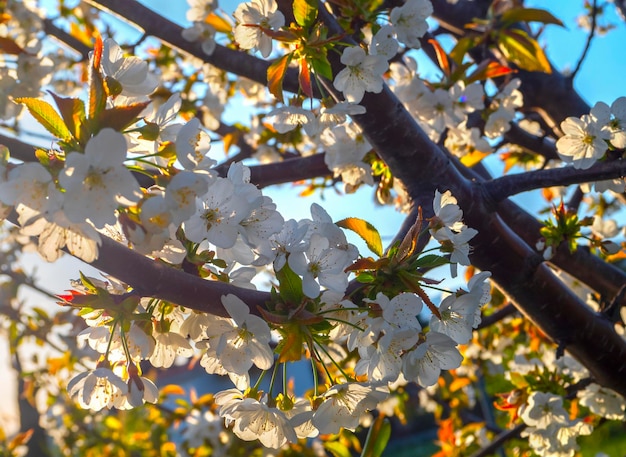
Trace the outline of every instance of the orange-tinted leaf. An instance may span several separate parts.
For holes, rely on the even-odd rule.
[[[282,89],[283,81],[291,59],[291,54],[287,54],[270,65],[267,71],[268,85],[269,91],[281,102],[283,102],[283,93]]]
[[[222,138],[224,150],[224,153],[227,154],[230,148],[238,142],[240,136],[240,132],[236,130],[236,132],[229,133],[223,136]]]
[[[472,82],[485,80],[489,78],[494,78],[508,74],[516,72],[516,70],[510,68],[499,63],[495,61],[485,61],[480,64],[472,74],[468,77],[467,82],[468,84]]]
[[[278,362],[281,363],[291,361],[297,361],[302,358],[303,340],[301,332],[296,329],[290,332],[288,327],[286,332],[281,332],[283,337],[276,349],[279,354],[278,357]]]
[[[438,42],[434,39],[429,39],[428,41],[433,47],[436,53],[437,58],[439,66],[445,75],[449,76],[451,72],[449,60],[447,55],[445,51]]]
[[[98,35],[95,42],[94,47],[93,56],[91,66],[92,64],[92,68],[96,68],[97,69],[100,67],[103,50],[103,43],[102,38]]]
[[[205,18],[205,22],[213,27],[217,32],[226,33],[230,33],[232,30],[232,26],[230,22],[213,12],[212,12]]]
[[[117,106],[112,108],[106,109],[99,114],[98,119],[98,125],[100,129],[105,128],[111,128],[115,130],[120,131],[138,120],[138,116],[148,105],[150,101],[145,102],[135,103],[124,106]]]
[[[300,63],[299,76],[299,83],[302,90],[309,98],[313,98],[313,92],[311,82],[311,76],[309,66],[305,59],[302,59],[298,62]]]
[[[1,53],[6,54],[17,55],[22,54],[27,52],[15,42],[9,38],[4,37],[0,37],[0,49]]]
[[[478,163],[484,158],[491,154],[487,152],[482,152],[476,150],[464,156],[460,159],[462,164],[468,167],[472,167]]]
[[[93,37],[87,30],[82,28],[75,22],[70,23],[70,28],[69,32],[71,36],[75,38],[87,46],[91,46],[93,41]]]
[[[365,241],[368,248],[374,253],[380,257],[383,253],[382,243],[379,232],[377,230],[373,225],[359,218],[350,217],[337,222],[336,225],[343,228],[351,230],[361,237]]]
[[[466,378],[455,378],[449,386],[450,391],[453,392],[457,391],[470,384],[471,383],[470,379]]]
[[[347,271],[374,270],[380,267],[380,262],[375,260],[370,257],[365,258],[360,258],[356,260],[353,264],[346,268],[346,272]]]
[[[163,395],[185,395],[185,391],[181,386],[177,385],[170,384],[160,389],[160,393]]]
[[[30,439],[34,431],[34,429],[30,429],[26,431],[15,436],[12,441],[11,444],[16,447],[22,445],[26,444]]]

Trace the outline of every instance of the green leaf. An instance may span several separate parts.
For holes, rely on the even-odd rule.
[[[429,254],[418,258],[410,267],[417,269],[418,268],[425,268],[430,269],[445,265],[449,263],[448,259],[444,257],[437,255],[433,254]]]
[[[0,165],[6,166],[10,158],[10,152],[8,148],[4,145],[0,145]]]
[[[324,443],[324,448],[330,452],[331,452],[334,457],[352,457],[349,449],[346,445],[341,442],[337,441],[328,441]]]
[[[382,415],[379,415],[376,420],[369,430],[363,450],[360,457],[380,457],[385,449],[389,440],[391,433],[391,426],[388,418]]]
[[[286,262],[282,269],[276,272],[276,277],[279,282],[279,293],[281,297],[285,302],[297,305],[297,304],[301,303],[304,298],[302,287],[302,280],[298,275],[293,272]]]
[[[331,81],[333,78],[332,68],[325,54],[318,57],[310,59],[309,62],[312,67],[315,74]]]
[[[283,93],[282,88],[284,77],[285,75],[292,57],[291,53],[286,55],[277,60],[269,66],[267,71],[268,87],[269,91],[281,102],[283,102]]]
[[[337,222],[336,225],[343,228],[351,230],[361,237],[365,241],[367,246],[372,252],[380,257],[383,255],[383,249],[380,235],[376,228],[370,223],[358,218],[350,217]]]
[[[70,131],[59,114],[54,109],[48,102],[34,98],[24,97],[15,99],[16,102],[25,105],[32,116],[49,132],[56,137],[64,141],[72,140],[72,135]]]
[[[293,11],[296,22],[299,25],[306,28],[312,25],[317,17],[318,11],[318,0],[293,0]]]
[[[513,8],[504,12],[500,19],[502,23],[509,24],[519,22],[540,22],[546,24],[553,24],[565,27],[564,26],[563,22],[546,10],[534,8]]]
[[[498,44],[499,48],[507,59],[526,71],[538,71],[550,74],[552,71],[550,64],[545,54],[537,41],[521,30],[504,30],[499,33],[498,38]]]
[[[476,46],[476,38],[474,37],[467,36],[459,39],[453,49],[450,51],[449,56],[457,65],[462,65],[464,57],[470,50]]]

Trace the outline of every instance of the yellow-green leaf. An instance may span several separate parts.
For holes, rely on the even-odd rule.
[[[276,61],[269,66],[267,71],[268,87],[271,93],[281,102],[283,102],[283,93],[282,88],[284,77],[285,75],[292,57],[292,54],[287,54]]]
[[[553,24],[561,26],[564,26],[563,22],[546,10],[534,8],[513,8],[504,12],[501,17],[501,21],[504,23],[527,22],[539,22],[547,24]]]
[[[368,248],[374,253],[380,257],[383,253],[382,241],[379,233],[375,227],[370,223],[358,218],[350,217],[337,222],[336,225],[343,228],[351,230],[361,237],[365,242]]]
[[[524,70],[531,71],[538,71],[550,74],[552,71],[550,64],[545,54],[537,41],[521,30],[504,30],[499,33],[498,38],[498,45],[500,50],[509,61],[514,63]]]
[[[476,46],[476,41],[477,41],[475,37],[466,36],[459,39],[454,47],[450,52],[449,57],[458,65],[462,65],[464,57],[472,48]]]
[[[389,440],[391,433],[391,426],[388,418],[382,415],[379,415],[373,425],[370,427],[363,450],[360,457],[380,457],[385,449]]]
[[[318,0],[293,0],[293,9],[294,17],[298,25],[304,27],[308,27],[312,25],[317,17],[318,11]]]
[[[353,457],[349,449],[345,444],[340,441],[326,441],[324,444],[324,448],[328,451],[335,457]]]
[[[49,103],[39,99],[27,97],[14,99],[16,102],[25,105],[30,113],[46,130],[56,137],[64,141],[72,140],[72,135],[70,131],[59,114],[54,109]]]

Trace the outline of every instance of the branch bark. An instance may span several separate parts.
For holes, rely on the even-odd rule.
[[[539,170],[516,174],[506,175],[492,180],[483,184],[485,191],[492,200],[498,202],[510,196],[531,190],[554,186],[565,186],[573,184],[606,180],[626,176],[626,160],[621,159],[616,161],[598,163],[586,170],[581,170],[569,167],[554,169]]]

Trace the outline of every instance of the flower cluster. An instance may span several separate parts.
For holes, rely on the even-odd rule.
[[[610,107],[602,102],[596,103],[588,115],[584,115],[579,118],[569,117],[561,123],[561,129],[564,134],[556,143],[557,150],[560,158],[564,161],[572,164],[575,168],[586,169],[590,167],[604,156],[610,146],[617,149],[623,149],[626,145],[626,97],[619,97]]]

